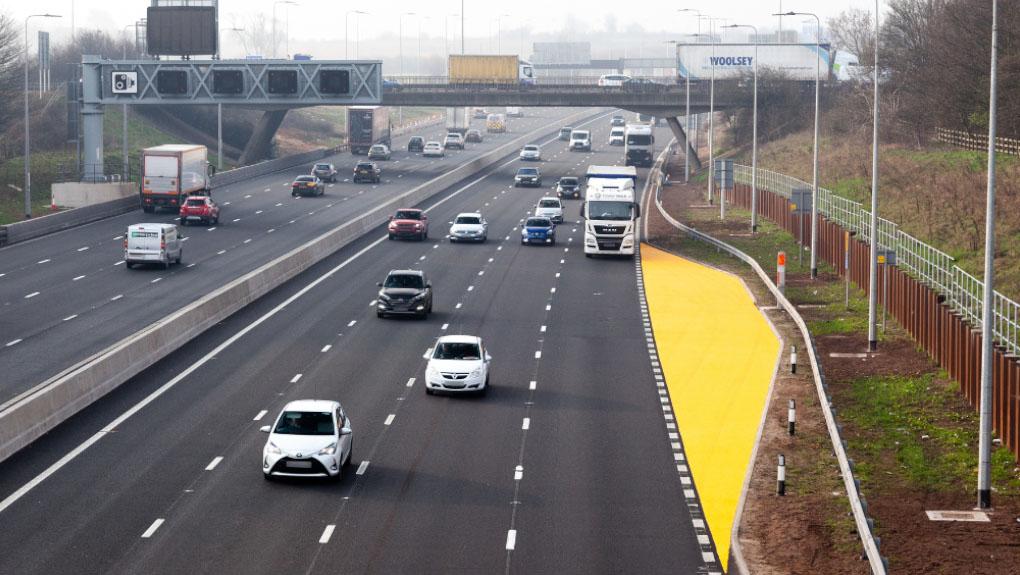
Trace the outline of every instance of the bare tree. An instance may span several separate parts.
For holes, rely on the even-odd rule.
[[[235,26],[244,29],[238,34],[246,54],[255,55],[269,56],[274,52],[273,47],[272,18],[260,12],[250,16],[246,22],[241,23],[235,22]],[[281,38],[276,38],[277,48],[281,42]]]
[[[827,26],[833,47],[838,50],[846,51],[858,57],[860,65],[872,67],[874,60],[874,44],[875,38],[873,21],[871,13],[862,9],[852,8],[828,20]]]
[[[13,19],[8,14],[0,14],[0,135],[6,134],[17,116],[21,82],[19,76],[22,72],[20,59],[21,53],[21,47],[18,42],[19,36]]]

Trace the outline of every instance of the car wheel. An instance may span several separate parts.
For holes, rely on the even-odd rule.
[[[392,234],[388,234],[388,240],[392,241],[393,239],[394,241],[394,235]]]
[[[348,451],[347,457],[343,465],[350,467],[353,463],[353,438]]]
[[[162,262],[162,266],[164,270],[168,270],[170,267],[171,263],[169,259],[165,260],[167,261]]]
[[[212,224],[214,225],[218,225],[219,219],[219,217],[217,216],[213,219]]]
[[[593,254],[586,253],[585,256],[587,258],[592,258],[593,256]]]
[[[274,481],[273,475],[263,472],[263,476],[264,480],[269,481]]]
[[[377,311],[377,317],[380,318],[385,318],[385,313]]]
[[[134,263],[130,262],[125,262],[125,265],[126,269],[131,269],[134,267]]]
[[[180,265],[182,260],[183,252],[183,250],[180,250],[175,261],[176,264]]]
[[[425,241],[426,237],[426,232],[421,232],[419,235],[419,241]]]
[[[554,246],[556,243],[556,241],[555,237],[551,239],[550,244]]]
[[[292,197],[297,197],[298,195],[298,193],[296,192],[292,192]]]
[[[189,225],[188,224],[188,220],[184,217],[180,217],[179,220],[180,225],[185,226]]]
[[[435,395],[435,391],[427,386],[427,384],[426,383],[425,390],[426,394],[432,396],[430,395]]]

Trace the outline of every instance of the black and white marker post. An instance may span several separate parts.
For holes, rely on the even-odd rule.
[[[790,361],[791,370],[791,374],[796,374],[797,368],[797,351],[795,346],[791,346]]]
[[[788,405],[788,432],[790,436],[795,436],[796,413],[795,400],[791,399]]]
[[[778,457],[777,476],[777,495],[781,496],[785,496],[786,487],[785,482],[786,469],[785,462],[785,456],[780,453]]]

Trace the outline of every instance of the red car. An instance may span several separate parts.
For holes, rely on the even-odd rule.
[[[179,212],[180,222],[183,225],[187,225],[192,222],[200,222],[214,225],[218,223],[220,212],[220,207],[210,196],[189,196],[182,205]]]
[[[396,238],[413,238],[423,241],[428,238],[428,217],[421,209],[399,209],[390,219],[388,227],[388,239],[392,240]]]

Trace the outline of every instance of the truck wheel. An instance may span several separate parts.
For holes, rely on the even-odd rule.
[[[183,252],[183,250],[180,250],[177,257],[175,261],[176,264],[180,265],[182,260]]]
[[[154,212],[154,208],[151,206],[143,206],[143,208],[142,208],[144,213],[152,213]]]
[[[162,262],[162,266],[164,270],[168,270],[171,264],[170,260],[168,258],[166,261]]]

